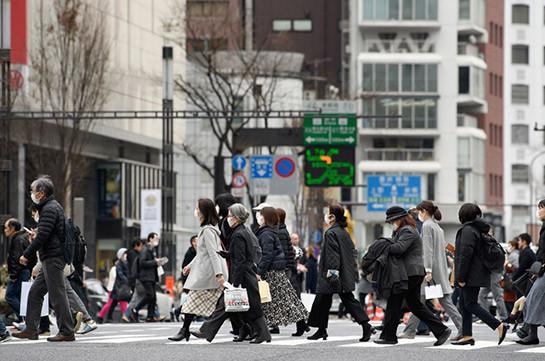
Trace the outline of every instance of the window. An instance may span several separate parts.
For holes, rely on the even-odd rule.
[[[489,124],[489,131],[488,136],[490,145],[493,145],[493,129],[494,129],[492,124]]]
[[[511,100],[512,104],[528,104],[529,102],[529,85],[513,84],[512,87],[512,91]]]
[[[489,73],[489,93],[492,94],[493,94],[493,74],[491,73]]]
[[[529,62],[529,47],[526,45],[512,45],[512,63],[515,64],[528,64]]]
[[[369,92],[373,91],[380,92],[424,92],[433,93],[437,92],[437,65],[433,64],[363,64],[363,76],[362,87],[363,91]]]
[[[499,44],[500,48],[503,48],[503,28],[504,27],[500,26],[499,35],[500,36],[499,40]]]
[[[512,144],[528,144],[529,140],[529,129],[528,125],[520,124],[514,124],[511,127]]]
[[[199,17],[220,16],[224,16],[228,13],[229,9],[229,2],[223,1],[208,1],[204,2],[187,2],[187,11],[188,17]]]
[[[499,97],[502,98],[503,96],[503,77],[501,76],[498,78],[500,79],[499,82]]]
[[[491,173],[489,176],[489,194],[492,195],[493,193],[493,176]]]
[[[493,22],[490,22],[489,27],[490,28],[489,31],[489,42],[490,44],[494,44],[494,38],[493,34],[494,26]]]
[[[494,43],[495,45],[499,45],[499,29],[498,25],[495,24],[494,27],[494,41],[495,39]]]
[[[525,5],[513,5],[512,8],[512,23],[515,24],[529,24],[529,6]]]
[[[273,20],[273,31],[277,32],[284,31],[291,31],[292,29],[292,24],[291,20]]]
[[[303,32],[311,32],[313,27],[312,26],[312,20],[308,19],[302,19],[298,20],[293,20],[293,29],[294,31]]]
[[[459,172],[458,175],[458,200],[459,202],[463,202],[466,200],[466,196],[468,192],[468,184],[467,180],[468,174],[466,173]]]
[[[528,173],[528,166],[523,164],[513,164],[512,167],[512,182],[515,183],[528,183],[529,178]]]
[[[500,197],[503,197],[503,177],[501,176],[499,176],[499,193]]]
[[[501,126],[499,126],[499,147],[503,147],[503,127]]]
[[[363,20],[377,20],[381,21],[388,20],[437,20],[438,8],[438,0],[360,0],[363,4],[362,8],[363,12]]]
[[[459,83],[458,81],[459,87],[459,94],[469,94],[469,75],[470,71],[469,70],[469,66],[462,66],[460,67],[459,68]]]
[[[458,139],[458,167],[461,168],[469,168],[471,167],[470,160],[470,139],[466,137],[461,137],[459,138]]]
[[[469,20],[470,18],[470,0],[460,0],[459,3],[459,19],[464,20]]]
[[[402,115],[401,120],[397,118],[376,119],[365,120],[364,127],[380,129],[385,128],[398,128],[413,129],[417,128],[424,129],[436,129],[437,125],[437,106],[436,99],[430,98],[422,98],[416,99],[396,97],[387,97],[389,96],[379,97],[373,96],[363,100],[363,114],[368,115]]]

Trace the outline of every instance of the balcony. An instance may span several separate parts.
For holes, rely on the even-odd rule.
[[[462,127],[477,128],[478,126],[478,122],[476,117],[468,115],[469,114],[458,114],[457,117],[457,125],[458,127]]]
[[[435,45],[426,41],[415,41],[411,39],[382,40],[376,39],[365,40],[362,51],[365,53],[435,53]]]
[[[364,149],[364,160],[371,161],[434,161],[434,149],[408,149],[386,148],[376,149],[375,147],[370,149]]]
[[[479,50],[477,46],[473,44],[465,42],[459,42],[458,45],[458,50],[457,54],[459,55],[468,56],[472,56],[480,58],[484,58],[484,56]]]
[[[457,101],[458,109],[460,113],[486,113],[487,109],[487,103],[485,99],[485,70],[475,66],[459,66],[459,85]]]
[[[478,42],[486,42],[487,33],[486,28],[486,0],[459,0],[459,11],[458,34],[466,36],[473,35],[476,37]]]
[[[438,20],[438,4],[439,0],[417,1],[413,0],[392,0],[388,1],[382,0],[358,0],[359,26],[367,29],[371,28],[378,29],[389,28],[412,29],[440,29],[440,24]]]

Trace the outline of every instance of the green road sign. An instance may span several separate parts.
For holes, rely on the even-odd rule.
[[[304,129],[303,133],[304,145],[337,145],[356,146],[357,142],[357,120],[354,114],[305,114],[304,123]]]
[[[355,185],[355,147],[347,146],[314,146],[310,147],[306,147],[305,154],[305,184],[308,186],[333,187],[349,187]]]

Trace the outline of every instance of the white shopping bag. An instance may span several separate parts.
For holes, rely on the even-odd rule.
[[[305,293],[301,293],[301,300],[306,309],[310,312],[312,308],[313,303],[316,297],[316,295],[315,294]]]
[[[433,299],[438,299],[443,297],[444,296],[441,284],[435,284],[435,282],[433,282],[433,284],[428,283],[428,286],[425,287],[425,296],[426,300]]]
[[[20,315],[25,316],[27,315],[27,311],[28,295],[33,282],[22,282],[21,288],[21,292]],[[47,316],[49,313],[49,297],[48,292],[44,297],[41,313],[41,316]]]

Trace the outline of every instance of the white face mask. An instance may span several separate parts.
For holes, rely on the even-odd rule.
[[[218,216],[220,212],[220,208],[217,204],[215,207],[216,211],[218,214]]]
[[[159,245],[159,241],[157,240],[152,243],[153,247],[157,247]]]
[[[36,197],[34,193],[35,192],[31,192],[31,201],[32,199],[33,203],[38,204],[40,204],[40,202]]]
[[[37,215],[35,216],[33,216],[33,218],[37,224],[39,221],[39,216]]]
[[[199,218],[199,213],[197,209],[195,209],[194,212],[194,216],[195,218]]]
[[[265,223],[264,220],[263,215],[262,217],[259,213],[259,217],[255,217],[257,218],[258,225],[261,226]]]
[[[233,228],[233,226],[234,226],[236,222],[233,218],[234,217],[229,217],[228,216],[227,221],[229,225],[229,227]]]
[[[421,214],[419,212],[418,217],[418,219],[420,222],[424,222],[425,221]]]
[[[540,212],[539,208],[536,212],[536,215],[537,219],[541,221]]]
[[[394,232],[396,231],[398,227],[397,223],[391,223],[390,226],[393,232]]]
[[[334,216],[331,215],[326,213],[324,216],[324,222],[328,224],[334,219]]]

